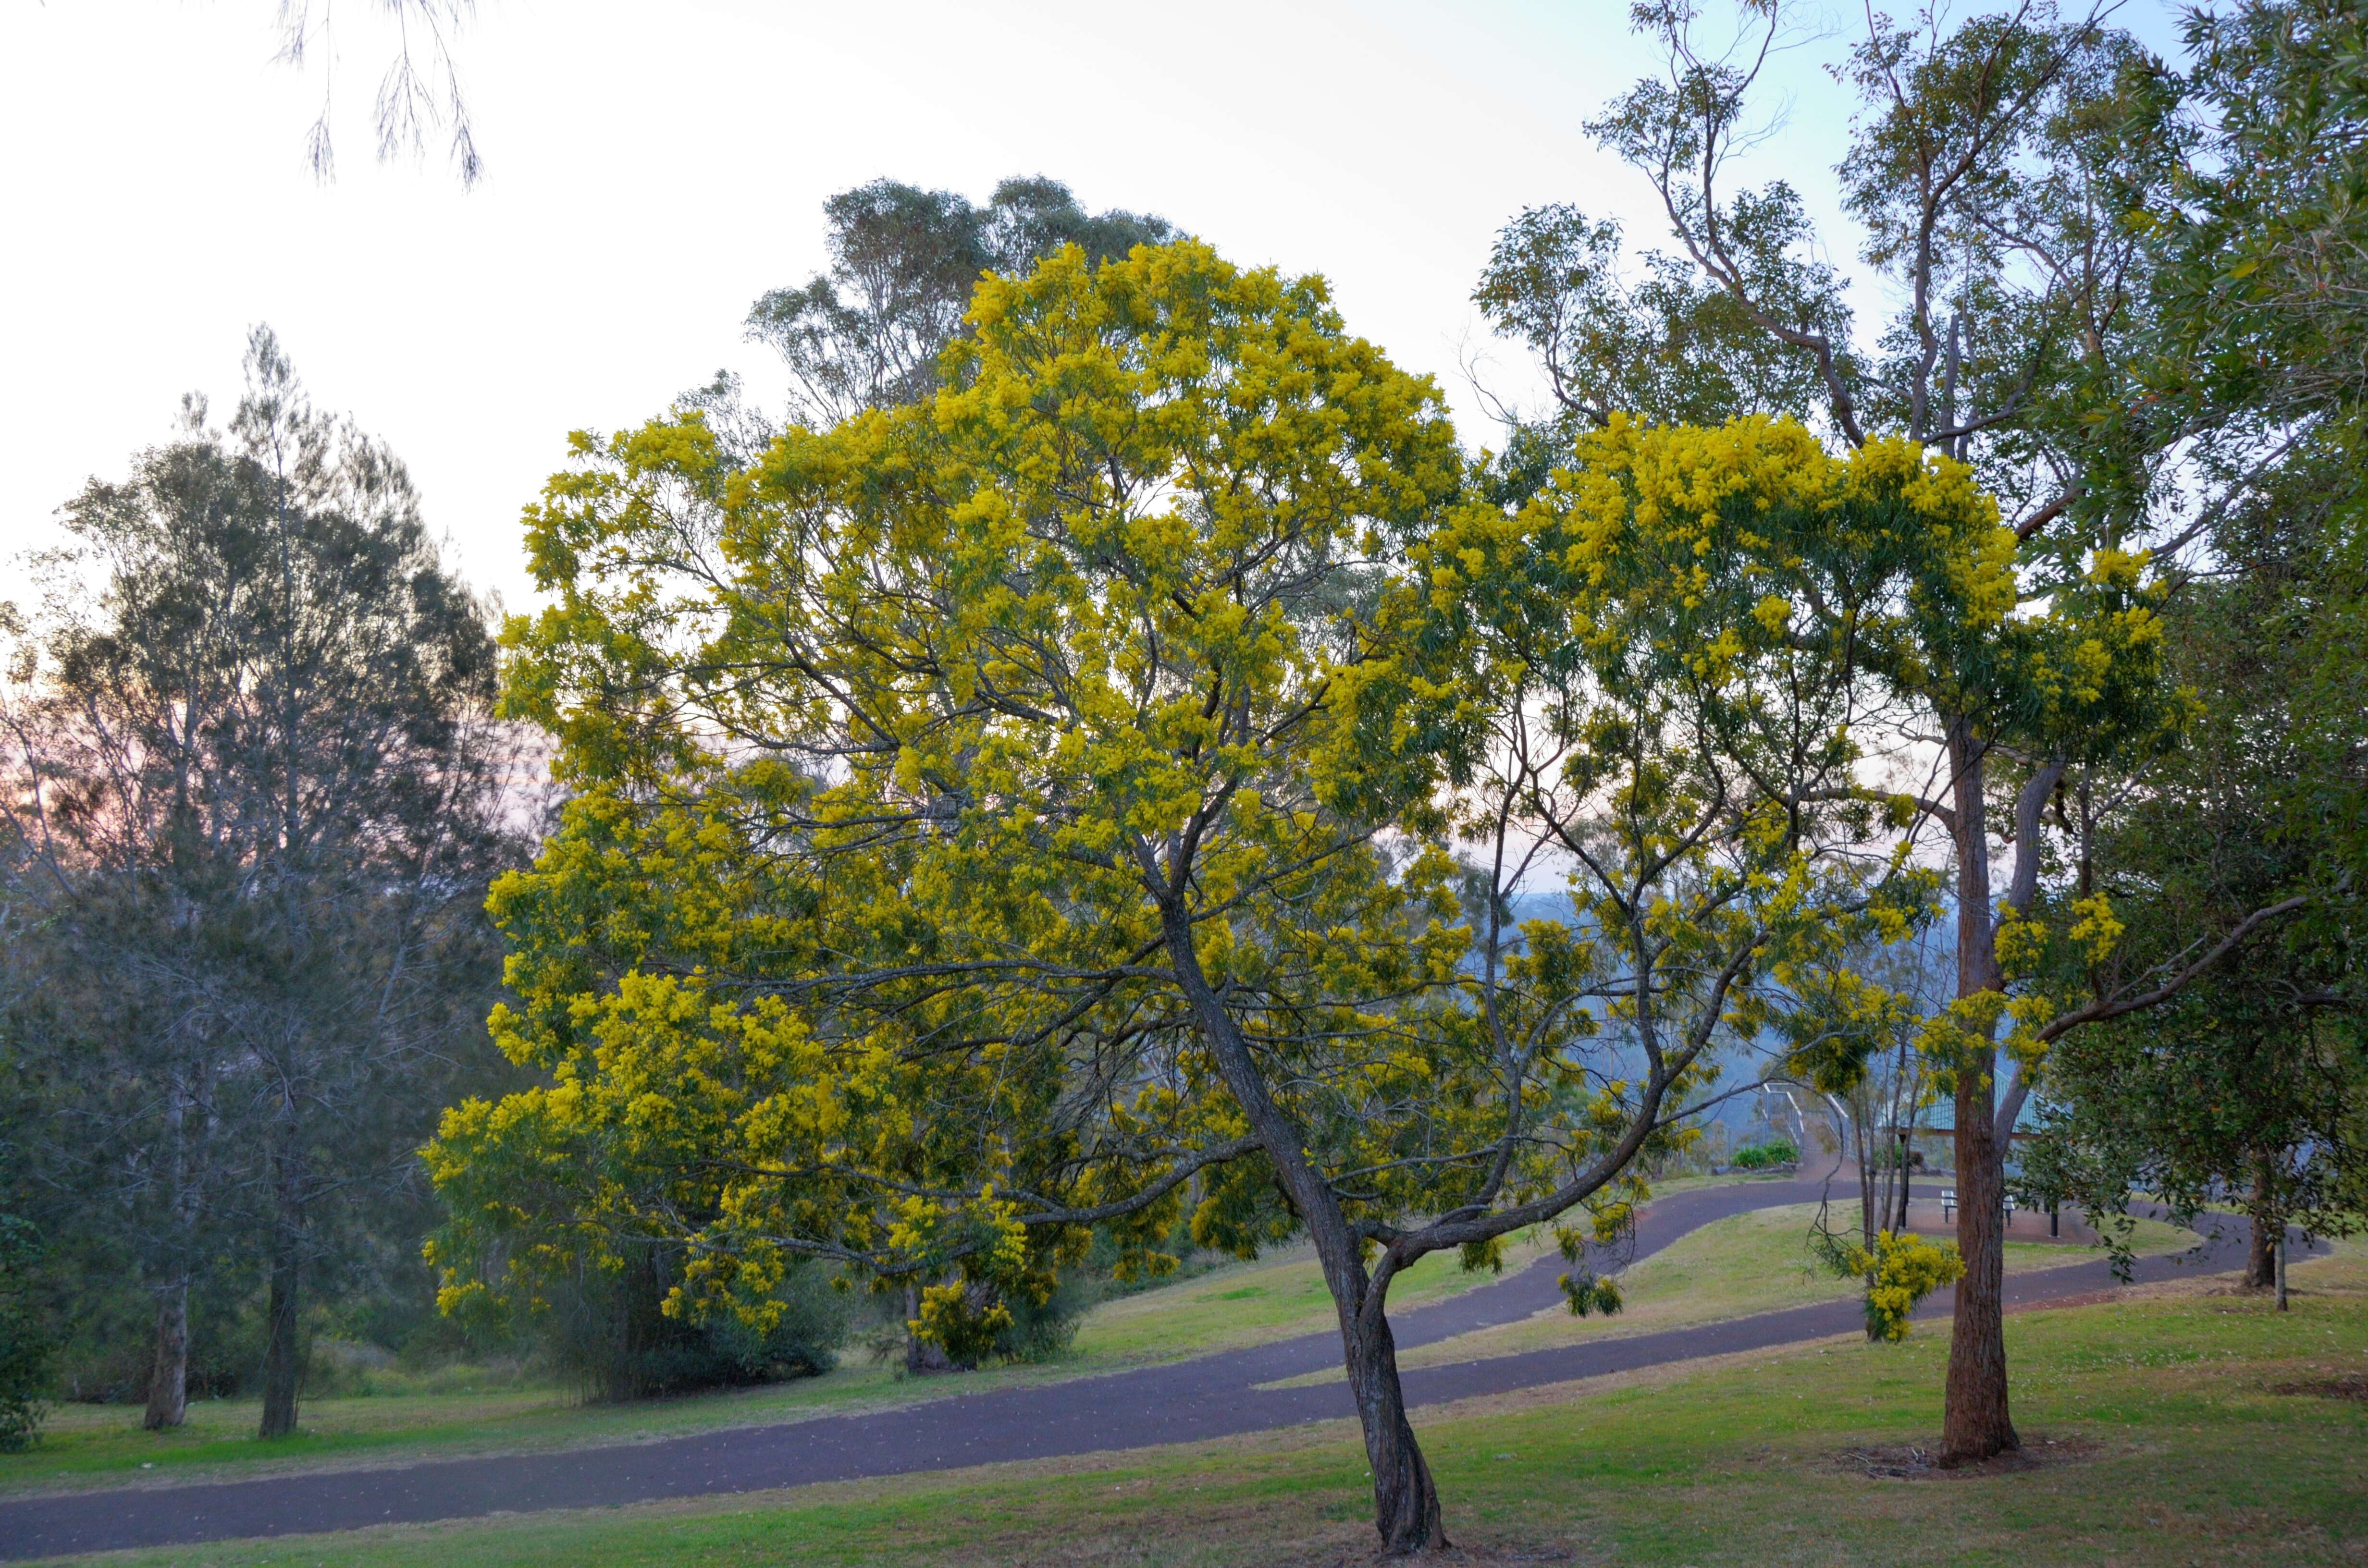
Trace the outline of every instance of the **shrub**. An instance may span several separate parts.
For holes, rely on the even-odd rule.
[[[29,1223],[13,1216],[0,1215],[0,1451],[21,1451],[38,1440],[40,1426],[49,1408],[50,1373],[56,1345],[39,1310],[33,1282],[45,1253],[38,1232]]]
[[[1792,1143],[1780,1141],[1746,1146],[1736,1151],[1732,1162],[1733,1168],[1743,1170],[1770,1169],[1797,1164],[1799,1153]]]
[[[832,1367],[848,1326],[848,1305],[824,1268],[810,1264],[791,1267],[779,1290],[781,1314],[771,1331],[760,1333],[721,1309],[700,1319],[668,1316],[663,1306],[679,1274],[672,1253],[652,1246],[637,1249],[617,1271],[579,1264],[550,1296],[552,1304],[545,1326],[544,1353],[559,1372],[588,1385],[594,1397],[611,1402],[778,1381],[824,1372]]]
[[[1101,1283],[1079,1271],[1064,1271],[1058,1285],[1041,1304],[1022,1296],[1007,1303],[1012,1321],[996,1337],[995,1353],[1008,1361],[1031,1364],[1056,1361],[1068,1354],[1085,1312],[1105,1297]]]

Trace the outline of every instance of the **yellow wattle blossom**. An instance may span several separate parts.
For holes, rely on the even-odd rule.
[[[1895,1233],[1886,1229],[1878,1233],[1875,1249],[1871,1253],[1862,1247],[1850,1248],[1846,1266],[1867,1279],[1865,1306],[1869,1337],[1897,1343],[1907,1335],[1914,1309],[1931,1291],[1963,1278],[1965,1267],[1953,1243],[1933,1244],[1912,1233]]]

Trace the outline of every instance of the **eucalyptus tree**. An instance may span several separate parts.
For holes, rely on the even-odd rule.
[[[1650,289],[1621,284],[1615,246],[1577,213],[1531,214],[1509,228],[1477,297],[1501,326],[1534,347],[1567,420],[1599,421],[1620,410],[1663,421],[1807,392],[1806,414],[1822,438],[1851,449],[1901,437],[1963,462],[2000,506],[2014,613],[1982,634],[1927,641],[1924,665],[1884,676],[1901,702],[1883,733],[1861,732],[1868,770],[1852,788],[1913,801],[1905,832],[1943,834],[1955,871],[1956,997],[1923,1039],[1953,1079],[1964,1280],[1957,1290],[1942,1453],[1955,1461],[2016,1446],[2008,1407],[2000,1296],[2006,1141],[2051,1044],[2071,1029],[2163,1001],[2294,903],[2278,898],[2092,993],[2041,978],[2051,952],[2110,947],[2116,923],[2094,897],[2057,896],[2065,846],[2083,831],[2053,806],[2171,744],[2179,714],[2151,655],[2166,567],[2192,553],[2240,473],[2200,505],[2180,505],[2200,424],[2159,395],[2156,296],[2163,253],[2132,214],[2174,179],[2193,145],[2168,72],[2100,12],[2066,19],[2039,3],[1901,27],[1875,12],[1836,71],[1860,109],[1835,187],[1890,299],[1871,333],[1860,325],[1793,185],[1737,186],[1736,162],[1768,129],[1758,118],[1769,61],[1794,37],[1787,6],[1749,6],[1723,44],[1692,5],[1645,0],[1631,15],[1662,46],[1668,69],[1616,99],[1589,129],[1643,175],[1659,199],[1673,250],[1649,260]],[[2009,1079],[1997,1074],[1999,1026],[2008,1021]],[[1693,368],[1638,376],[1642,358]]]
[[[495,649],[482,608],[439,562],[402,467],[381,445],[312,408],[270,333],[258,328],[249,342],[247,387],[226,432],[210,428],[194,400],[181,438],[139,457],[127,482],[94,482],[63,510],[74,545],[51,561],[59,588],[16,671],[7,712],[10,830],[24,853],[12,886],[10,959],[44,981],[12,1010],[11,1028],[51,1099],[38,1166],[79,1223],[122,1223],[157,1310],[148,1424],[176,1426],[182,1416],[190,1288],[199,1271],[260,1264],[269,1284],[263,1432],[292,1430],[300,1369],[300,1290],[308,1271],[351,1238],[370,1198],[408,1184],[436,1103],[470,1072],[475,1017],[495,987],[495,951],[475,904],[515,835],[522,762],[489,714]]]
[[[792,375],[792,415],[812,425],[830,424],[861,410],[925,399],[937,388],[939,356],[961,330],[975,287],[984,273],[1021,274],[1065,245],[1075,244],[1096,262],[1124,256],[1136,244],[1164,243],[1176,235],[1164,219],[1121,210],[1089,213],[1066,186],[1041,176],[1001,180],[983,206],[951,190],[927,190],[886,177],[838,193],[825,202],[830,266],[802,287],[770,290],[754,303],[746,319],[747,336],[775,348]]]

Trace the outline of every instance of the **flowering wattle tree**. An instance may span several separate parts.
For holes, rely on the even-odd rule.
[[[552,1273],[629,1239],[683,1249],[676,1311],[764,1314],[797,1258],[914,1289],[916,1332],[962,1358],[1103,1231],[1126,1271],[1169,1267],[1160,1246],[1189,1202],[1195,1240],[1244,1252],[1304,1231],[1331,1289],[1389,1549],[1443,1541],[1439,1499],[1405,1412],[1385,1305],[1395,1277],[1433,1251],[1487,1267],[1511,1233],[1590,1212],[1599,1234],[1624,1222],[1638,1160],[1671,1146],[1725,1041],[1790,1016],[1794,970],[1927,916],[1934,881],[1899,844],[1873,848],[1850,726],[1875,692],[1862,651],[1880,616],[1835,636],[1800,624],[1899,580],[1848,562],[1873,540],[1950,535],[1930,579],[1963,600],[1983,585],[1979,500],[1960,473],[1902,449],[1831,460],[1788,426],[1607,435],[1518,514],[1474,499],[1434,391],[1343,331],[1318,283],[1236,269],[1190,243],[1095,266],[1067,252],[1021,279],[986,278],[930,400],[787,435],[742,468],[694,415],[579,449],[530,518],[547,611],[510,628],[509,704],[550,730],[576,801],[537,866],[495,892],[518,1004],[493,1026],[543,1085],[451,1112],[429,1159],[453,1219],[437,1244],[450,1304],[532,1298]],[[1550,865],[1578,867],[1570,919],[1510,922],[1511,898]],[[1574,1269],[1574,1308],[1616,1305],[1609,1285]]]

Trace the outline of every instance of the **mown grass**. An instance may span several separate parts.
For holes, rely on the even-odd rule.
[[[1808,1247],[1809,1229],[1818,1205],[1802,1204],[1765,1209],[1713,1221],[1621,1273],[1623,1309],[1614,1316],[1577,1318],[1557,1306],[1521,1320],[1401,1351],[1399,1364],[1407,1368],[1478,1360],[1581,1342],[1642,1335],[1857,1295],[1861,1286],[1817,1267]],[[2031,1241],[2006,1244],[2006,1267],[2011,1272],[2066,1266],[2098,1255],[2082,1246]],[[2131,1244],[2141,1256],[2181,1251],[2197,1244],[2195,1234],[2155,1221],[2138,1220]],[[1290,1381],[1300,1384],[1338,1379],[1329,1371]]]
[[[142,1432],[137,1405],[64,1405],[54,1411],[35,1450],[0,1457],[0,1494],[117,1484],[126,1479],[182,1479],[620,1442],[892,1407],[1007,1386],[1066,1379],[1332,1329],[1334,1312],[1315,1265],[1303,1247],[1256,1262],[1226,1265],[1172,1285],[1103,1303],[1086,1316],[1071,1357],[1042,1366],[996,1367],[960,1377],[909,1379],[853,1351],[835,1372],[790,1383],[620,1405],[586,1404],[569,1389],[525,1384],[496,1371],[495,1386],[455,1386],[452,1370],[408,1385],[397,1375],[373,1374],[391,1389],[370,1395],[307,1398],[297,1436],[265,1443],[254,1437],[259,1409],[253,1400],[192,1402],[185,1426],[168,1433]],[[1806,1279],[1801,1267],[1807,1210],[1779,1209],[1713,1223],[1631,1271],[1629,1310],[1616,1319],[1575,1320],[1561,1312],[1403,1354],[1406,1365],[1482,1358],[1602,1333],[1637,1333],[1769,1310],[1853,1289],[1841,1281]],[[1398,1278],[1392,1309],[1401,1312],[1489,1281],[1491,1276],[1461,1273],[1452,1256],[1435,1254]],[[1548,1244],[1532,1236],[1508,1252],[1508,1271],[1525,1267]],[[2010,1246],[2010,1267],[2026,1252],[2057,1262],[2082,1256],[2078,1249]],[[1687,1178],[1660,1185],[1664,1193],[1735,1181]]]
[[[1924,1328],[1901,1346],[1850,1339],[1417,1413],[1455,1536],[1474,1561],[1753,1567],[1789,1565],[2317,1564],[2360,1562],[2368,1551],[2368,1403],[2275,1392],[2281,1385],[2357,1376],[2368,1368],[2368,1263],[2351,1248],[2295,1268],[2295,1311],[2286,1315],[2207,1279],[2151,1288],[2117,1303],[2017,1314],[2008,1325],[2019,1421],[2035,1462],[1951,1476],[1878,1480],[1863,1449],[1930,1442],[1937,1429],[1946,1336]],[[1109,1564],[1218,1568],[1365,1562],[1372,1543],[1361,1450],[1352,1430],[1336,1424],[1214,1444],[697,1502],[120,1555],[123,1568],[228,1568],[297,1562],[337,1568],[518,1568],[591,1562],[623,1568]]]
[[[1043,1365],[995,1367],[958,1377],[911,1379],[850,1351],[844,1366],[823,1376],[764,1387],[617,1405],[586,1404],[571,1389],[503,1381],[497,1388],[453,1387],[450,1376],[427,1382],[422,1390],[305,1399],[297,1435],[266,1443],[255,1437],[259,1405],[253,1399],[192,1402],[183,1427],[161,1434],[142,1431],[137,1405],[64,1405],[52,1412],[36,1449],[0,1457],[0,1494],[112,1483],[128,1476],[189,1478],[222,1471],[244,1474],[346,1462],[382,1463],[479,1451],[517,1451],[632,1440],[895,1406],[1018,1384],[1063,1380],[1331,1329],[1334,1311],[1313,1257],[1303,1247],[1258,1262],[1226,1265],[1175,1284],[1103,1303],[1086,1315],[1070,1355]],[[1489,1282],[1490,1275],[1462,1273],[1452,1256],[1440,1254],[1402,1276],[1392,1303],[1402,1311]],[[1508,1267],[1524,1267],[1540,1247],[1531,1241],[1508,1252]]]
[[[1114,1364],[1186,1356],[1335,1329],[1338,1321],[1332,1300],[1312,1255],[1303,1248],[1272,1260],[1228,1267],[1176,1286],[1108,1302],[1095,1309],[1080,1326],[1075,1346],[1081,1355]],[[1429,1255],[1396,1278],[1388,1299],[1393,1312],[1403,1312],[1492,1281],[1490,1273],[1463,1273],[1453,1253]],[[1507,1273],[1524,1268],[1553,1245],[1549,1238],[1532,1234],[1516,1239],[1504,1255]]]

